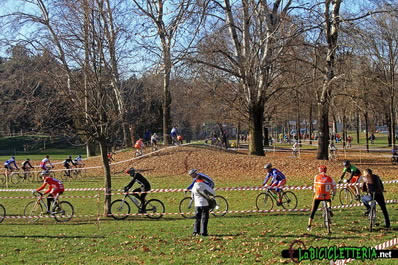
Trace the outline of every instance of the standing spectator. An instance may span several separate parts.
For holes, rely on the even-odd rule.
[[[192,197],[194,201],[195,209],[195,221],[194,225],[193,236],[199,235],[204,236],[208,236],[208,228],[207,230],[210,209],[209,204],[210,196],[215,196],[215,192],[213,190],[209,185],[205,184],[204,180],[200,174],[197,174],[195,183],[192,189]]]
[[[363,171],[363,179],[364,183],[363,187],[363,191],[368,193],[368,195],[364,195],[361,199],[367,209],[364,215],[368,215],[370,211],[370,207],[369,203],[373,197],[377,202],[382,210],[384,216],[385,222],[385,227],[390,229],[390,221],[385,201],[383,194],[384,188],[383,184],[379,176],[373,174],[371,169],[367,169]]]
[[[347,137],[347,148],[351,148],[352,137],[349,135]]]
[[[371,140],[371,144],[374,144],[374,142],[376,138],[374,134],[372,133],[370,137],[369,138],[370,142]]]

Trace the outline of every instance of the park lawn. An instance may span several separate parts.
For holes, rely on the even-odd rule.
[[[200,263],[211,264],[284,264],[290,261],[281,257],[281,250],[288,249],[293,240],[300,239],[308,246],[374,246],[396,237],[398,226],[398,213],[396,205],[388,205],[393,230],[386,230],[381,227],[370,233],[367,229],[367,219],[362,216],[363,208],[354,208],[334,211],[332,236],[328,236],[321,224],[320,211],[316,215],[312,232],[305,231],[309,213],[284,213],[280,214],[236,213],[217,218],[211,217],[209,224],[209,238],[191,237],[193,220],[183,218],[178,215],[167,215],[159,220],[151,220],[145,217],[130,217],[122,222],[101,216],[103,196],[101,192],[92,191],[83,193],[74,191],[64,193],[64,199],[70,201],[74,206],[77,217],[64,224],[56,223],[53,219],[47,218],[40,219],[37,223],[31,224],[25,219],[6,219],[1,225],[0,264],[188,264],[196,264]],[[231,210],[255,210],[255,198],[260,191],[221,191],[217,193],[227,198]],[[148,176],[154,188],[181,188],[188,186],[189,178],[178,176]],[[166,207],[166,212],[173,213],[178,212],[178,203],[185,196],[183,192],[149,194],[148,199],[157,198],[163,201]],[[103,177],[97,176],[64,183],[67,188],[102,187]],[[25,204],[31,199],[2,199],[1,203],[5,206],[9,215],[21,215]],[[217,187],[246,186],[257,186],[252,180],[236,179],[222,179],[217,182]],[[311,201],[311,191],[295,191],[299,201],[298,208],[309,208]],[[115,175],[112,180],[114,189],[123,187],[130,179],[124,175]],[[388,199],[397,199],[398,185],[386,185]],[[30,192],[1,192],[2,196],[30,196]],[[30,188],[38,187],[39,183],[17,184],[9,188]],[[300,178],[290,177],[290,185],[305,185]],[[84,195],[88,196],[101,195],[101,198],[66,198],[71,195],[80,196]],[[360,264],[391,264],[390,261],[368,261]],[[122,196],[116,194],[113,199]],[[339,205],[336,199],[333,205]],[[325,261],[318,264],[329,264]]]

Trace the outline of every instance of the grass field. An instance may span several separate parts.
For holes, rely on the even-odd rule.
[[[383,229],[383,223],[372,234],[367,230],[368,220],[362,216],[363,208],[359,207],[334,211],[332,234],[328,235],[322,225],[320,211],[315,217],[313,230],[309,232],[305,231],[309,212],[281,213],[250,213],[228,214],[220,218],[211,217],[209,224],[209,238],[191,237],[193,219],[184,219],[178,215],[167,215],[159,220],[151,220],[145,217],[134,216],[122,221],[117,221],[102,215],[102,194],[94,191],[86,192],[73,191],[64,193],[64,199],[70,201],[75,207],[76,218],[65,224],[56,223],[53,219],[44,218],[33,224],[28,223],[28,219],[6,219],[1,225],[0,264],[199,264],[288,264],[290,260],[281,257],[281,250],[288,249],[293,240],[300,239],[307,246],[374,246],[396,237],[398,228],[398,212],[396,203],[388,205],[392,227],[390,230]],[[132,165],[141,169],[151,182],[153,188],[184,188],[190,184],[190,178],[186,174],[184,163],[191,167],[201,168],[215,179],[217,187],[259,186],[264,176],[262,166],[265,161],[270,161],[287,173],[289,185],[310,185],[315,171],[317,163],[310,155],[295,159],[284,153],[271,154],[267,159],[251,157],[239,154],[193,148],[180,151],[176,150],[154,157],[140,160],[124,166]],[[221,191],[217,193],[227,198],[231,211],[255,210],[255,199],[259,191]],[[169,214],[178,212],[178,203],[185,196],[183,192],[149,194],[148,198],[157,198],[163,201]],[[95,171],[94,175],[79,180],[65,182],[66,188],[103,187],[103,178],[100,171]],[[22,215],[24,207],[31,198],[18,198],[8,199],[2,198],[1,202],[6,208],[9,215],[13,216]],[[398,168],[392,167],[382,162],[371,167],[382,173],[383,180],[397,179]],[[312,193],[307,190],[295,190],[299,203],[298,208],[310,208]],[[117,174],[112,177],[112,185],[116,190],[128,184],[129,177],[124,174]],[[385,195],[387,199],[397,199],[398,185],[389,184]],[[31,197],[30,192],[1,192],[1,197]],[[334,178],[341,169],[340,161],[327,163]],[[37,188],[41,183],[23,183],[16,185],[11,185],[10,188]],[[354,262],[349,264],[392,264],[391,260],[363,262]],[[94,196],[99,194],[101,198],[66,198],[70,196]],[[124,160],[130,156],[128,152],[117,155],[119,160]],[[99,160],[89,160],[90,165],[95,165]],[[316,264],[329,264],[325,260]],[[334,205],[339,205],[338,200],[334,200]],[[308,261],[302,264],[315,264]],[[184,162],[182,157],[189,157]],[[113,199],[121,196],[116,194]]]

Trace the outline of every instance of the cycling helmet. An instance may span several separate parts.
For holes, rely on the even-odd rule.
[[[82,158],[82,156],[80,155],[77,156],[80,158]]]
[[[192,176],[193,174],[197,173],[197,169],[192,169],[188,171],[188,174]]]
[[[48,176],[49,175],[49,171],[47,170],[42,172],[41,172],[40,176],[43,177],[44,176]]]
[[[343,166],[344,164],[344,168],[345,167],[350,165],[350,161],[349,160],[345,160],[347,161],[344,161]]]
[[[73,157],[70,155],[67,157],[70,159]]]
[[[270,163],[268,163],[264,165],[264,169],[271,169],[272,168],[272,164]]]
[[[133,168],[129,168],[131,169],[128,169],[124,172],[126,173],[130,175],[130,176],[134,176],[135,174],[135,169]]]
[[[28,158],[26,158],[26,161],[30,161],[30,159]]]
[[[326,173],[327,169],[328,168],[324,165],[320,165],[319,167],[319,171],[325,173]]]
[[[15,156],[13,156],[10,158],[15,160]]]

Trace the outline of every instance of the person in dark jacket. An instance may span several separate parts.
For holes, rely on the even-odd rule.
[[[383,194],[384,188],[383,184],[379,176],[373,174],[371,169],[367,169],[363,171],[363,191],[368,193],[367,195],[363,195],[361,199],[367,209],[364,215],[368,215],[370,211],[370,207],[369,203],[372,199],[373,195],[376,201],[379,205],[383,213],[385,221],[385,227],[388,228],[390,227],[390,221],[385,201]]]

